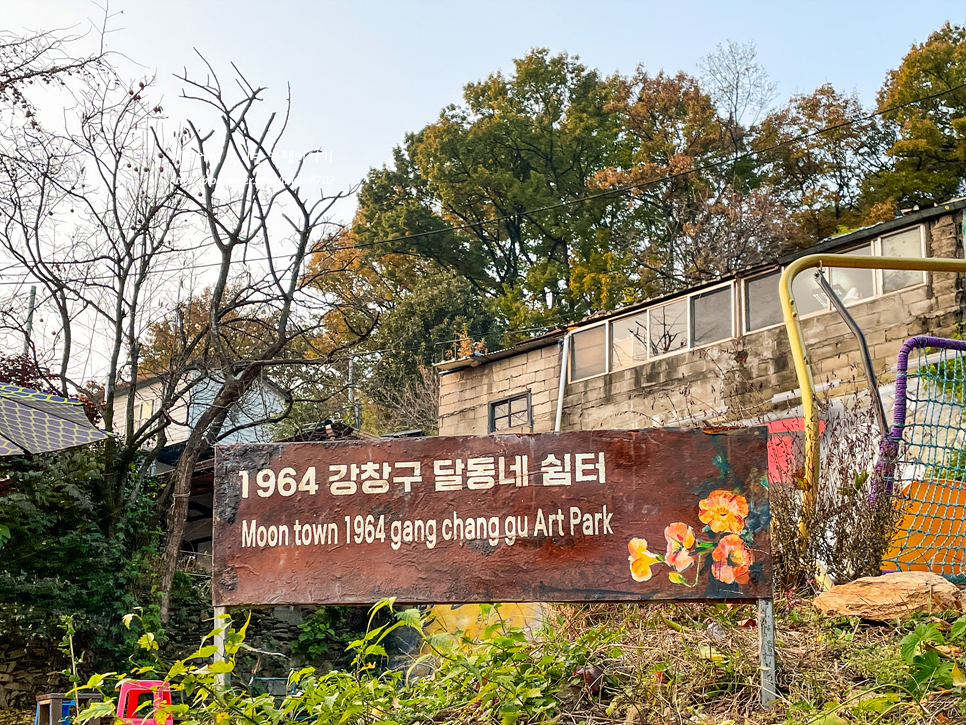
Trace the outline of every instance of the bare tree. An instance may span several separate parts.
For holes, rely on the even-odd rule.
[[[753,42],[737,43],[729,40],[726,44],[719,44],[715,51],[703,57],[698,64],[702,72],[702,84],[730,127],[753,126],[774,100],[777,86],[769,80],[767,72],[757,61],[757,50]]]
[[[409,429],[420,429],[427,435],[436,435],[438,431],[439,393],[439,373],[430,367],[420,367],[418,375],[397,381],[392,385],[386,385],[384,381],[370,380],[367,385],[379,385],[379,403],[377,407],[380,423],[385,430],[394,431]]]
[[[375,315],[352,300],[334,301],[317,278],[342,271],[339,265],[318,264],[318,259],[337,259],[341,235],[327,215],[341,195],[308,200],[299,187],[300,174],[318,151],[302,154],[292,175],[284,173],[276,157],[287,124],[288,112],[259,117],[258,106],[265,92],[237,72],[232,93],[227,92],[209,66],[210,76],[203,82],[183,76],[187,97],[218,115],[217,130],[206,130],[190,120],[185,129],[193,154],[194,173],[179,170],[176,185],[191,212],[205,224],[215,271],[205,323],[179,352],[180,363],[203,358],[216,385],[213,399],[194,424],[173,474],[172,500],[167,515],[167,537],[161,572],[162,616],[168,613],[169,595],[185,525],[192,473],[201,454],[224,433],[227,413],[267,370],[280,366],[325,366],[343,349],[366,337],[375,323]],[[335,312],[346,325],[356,325],[343,344],[321,333],[328,314]],[[260,273],[238,277],[247,260],[259,260]],[[245,330],[244,350],[234,344],[239,330]],[[177,169],[177,159],[164,152],[166,161]],[[316,261],[309,273],[308,262],[312,256]]]
[[[770,81],[767,72],[757,61],[757,50],[753,42],[737,43],[729,40],[725,45],[719,44],[714,52],[703,57],[698,64],[702,72],[701,79],[704,88],[719,111],[722,134],[727,137],[733,158],[732,185],[740,188],[739,179],[738,159],[747,148],[747,135],[772,103],[776,94],[776,85]]]
[[[179,272],[185,258],[177,243],[185,220],[184,200],[173,183],[174,169],[160,163],[147,127],[160,122],[162,109],[148,101],[149,83],[125,84],[103,63],[72,91],[76,114],[57,132],[32,121],[32,111],[21,111],[20,122],[7,125],[0,155],[0,246],[27,278],[43,287],[39,308],[53,313],[56,323],[47,322],[54,340],[33,343],[35,356],[53,364],[57,386],[64,395],[79,392],[99,402],[108,431],[113,427],[118,382],[125,367],[136,366],[141,339],[151,314],[158,314],[157,295],[172,275]],[[138,496],[138,486],[126,493],[129,467],[141,459],[140,481],[152,459],[139,451],[155,435],[158,448],[164,444],[162,412],[135,428],[133,412],[134,396],[127,395],[127,425],[120,438],[107,444],[105,471],[99,493],[108,513],[105,519],[106,533],[113,534],[123,521],[130,503]],[[89,384],[93,367],[106,368],[106,383],[101,390]],[[181,156],[176,142],[169,157]]]
[[[204,82],[182,77],[197,120],[172,127],[158,104],[150,101],[151,81],[126,85],[108,68],[77,91],[77,112],[58,133],[32,123],[24,110],[0,141],[0,247],[43,291],[40,308],[54,314],[44,328],[53,335],[35,344],[36,357],[54,362],[60,389],[98,397],[108,430],[119,420],[118,439],[108,444],[102,498],[109,503],[108,534],[120,528],[173,423],[191,426],[184,450],[158,506],[166,506],[167,536],[161,575],[162,607],[165,616],[183,534],[192,474],[199,457],[220,438],[263,420],[233,421],[231,415],[268,371],[279,367],[330,370],[333,356],[367,336],[377,317],[366,303],[332,291],[353,286],[324,283],[327,278],[347,273],[341,230],[328,216],[339,196],[308,199],[299,179],[314,153],[304,155],[289,175],[277,158],[289,111],[259,115],[266,89],[251,86],[239,73],[227,91],[212,73]],[[162,389],[153,412],[139,420],[135,412],[137,374],[150,371]],[[165,354],[142,365],[146,342],[156,342],[159,329],[168,331]],[[102,394],[86,383],[94,369],[107,371]],[[184,419],[184,400],[203,389],[192,402],[201,410]],[[275,422],[289,412],[286,408],[262,417]]]
[[[66,89],[71,78],[88,76],[106,68],[103,47],[99,45],[96,52],[76,55],[77,43],[82,37],[52,32],[40,32],[21,35],[7,31],[0,31],[0,102],[8,108],[22,110],[33,125],[37,123],[35,109],[29,95],[27,86],[53,86]]]

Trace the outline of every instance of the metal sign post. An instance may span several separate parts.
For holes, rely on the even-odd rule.
[[[759,657],[761,676],[761,703],[767,709],[778,697],[775,651],[775,631],[773,599],[763,599],[758,601]]]

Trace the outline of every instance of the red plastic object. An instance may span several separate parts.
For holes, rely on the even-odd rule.
[[[126,725],[158,725],[153,714],[162,705],[171,706],[172,698],[168,683],[156,680],[137,680],[122,683],[115,716]],[[143,707],[138,711],[138,707],[144,694],[150,694],[153,705],[151,708]],[[173,725],[173,717],[169,711],[163,725]]]

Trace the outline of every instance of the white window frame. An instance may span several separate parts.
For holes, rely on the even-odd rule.
[[[870,270],[863,268],[841,268],[829,267],[827,273],[824,275],[827,282],[832,286],[832,280],[833,270],[838,269],[856,269],[861,272],[872,271],[872,294],[868,297],[856,299],[849,302],[844,302],[846,307],[851,307],[877,298],[881,296],[881,287],[879,283],[880,276],[876,273],[881,270],[872,269]],[[881,256],[876,250],[876,239],[869,241],[838,253],[842,256],[846,256],[868,245],[871,256]],[[833,307],[830,299],[823,308],[806,316],[832,311]]]
[[[576,382],[639,366],[652,361],[693,350],[700,350],[737,337],[737,328],[740,323],[738,315],[738,301],[740,293],[736,278],[728,281],[637,310],[596,324],[580,328],[571,334],[577,334],[601,325],[605,326],[605,368],[603,372],[593,375],[576,378],[572,377],[572,349],[568,357],[568,382]],[[709,294],[729,287],[731,291],[731,307],[730,334],[717,340],[699,345],[692,345],[692,298]],[[682,302],[685,306],[685,323],[686,345],[658,355],[650,354],[650,318],[651,312],[665,306]],[[620,320],[645,315],[646,338],[645,342],[646,358],[633,364],[618,367],[614,365],[613,335],[612,324]]]
[[[604,368],[603,372],[579,378],[572,378],[574,349],[572,343],[566,361],[568,382],[575,382],[590,379],[611,373],[610,349],[611,341],[610,320],[606,320],[598,323],[580,328],[569,334],[573,336],[600,326],[605,327],[604,358]]]
[[[650,318],[649,311],[652,308],[644,308],[634,313],[618,317],[608,321],[608,329],[607,333],[608,345],[608,373],[632,368],[647,363],[651,358],[649,349],[650,343],[650,329],[649,322]],[[645,353],[645,357],[643,361],[635,362],[631,364],[618,367],[614,366],[613,335],[612,326],[615,321],[632,318],[644,316],[644,332],[645,338],[644,343]]]
[[[737,295],[736,290],[736,278],[726,282],[688,295],[688,340],[689,344],[686,349],[691,350],[698,350],[722,343],[727,340],[736,338],[736,314],[735,303]],[[692,337],[693,333],[692,312],[692,298],[710,294],[726,287],[731,287],[731,293],[730,335],[699,345],[693,345]]]
[[[700,350],[729,340],[781,326],[784,321],[752,330],[748,329],[747,305],[748,301],[747,285],[750,281],[775,274],[775,269],[749,277],[739,277],[707,288],[681,295],[663,302],[641,308],[633,312],[580,328],[570,334],[577,334],[599,326],[604,326],[604,372],[575,379],[572,374],[573,347],[568,355],[567,363],[567,380],[571,383],[586,380],[646,364],[652,361],[694,350]],[[731,324],[730,335],[701,345],[693,345],[692,299],[731,286]],[[650,320],[651,312],[667,305],[678,303],[684,300],[685,306],[687,344],[680,348],[652,356],[650,349]],[[644,360],[616,368],[614,360],[612,325],[619,320],[644,315],[646,320],[646,356]],[[869,297],[849,302],[849,306],[864,303],[918,286],[918,283],[890,292],[883,292],[883,275],[885,270],[873,269],[873,294]],[[882,239],[908,231],[912,227],[879,236],[837,253],[844,254],[864,246],[869,246],[873,256],[882,256]],[[919,223],[917,227],[920,235],[920,258],[927,259],[925,224]],[[823,308],[801,315],[799,319],[808,319],[831,311],[832,307],[829,301]],[[928,284],[928,272],[923,271],[921,284]],[[780,267],[777,271],[780,277],[786,267]]]
[[[773,324],[753,329],[748,329],[749,320],[748,313],[748,305],[749,299],[747,287],[749,282],[777,274],[778,279],[780,280],[784,267],[779,267],[775,270],[741,279],[740,292],[741,297],[739,305],[740,311],[742,335],[752,334],[784,325],[783,320]],[[780,310],[781,300],[780,302],[780,295],[778,301]]]
[[[892,294],[906,290],[919,285],[928,283],[928,272],[923,269],[921,282],[889,292],[884,292],[884,272],[887,270],[877,269],[875,277],[876,279],[876,297]],[[909,230],[905,229],[893,233],[881,235],[873,241],[873,254],[876,256],[885,256],[882,251],[882,241],[887,238],[901,234]],[[927,253],[925,235],[925,224],[919,224],[920,259],[927,259]]]
[[[873,268],[873,294],[869,297],[852,301],[847,303],[848,307],[870,302],[881,297],[905,291],[920,285],[928,283],[928,272],[923,271],[921,281],[900,289],[888,292],[884,291],[884,274],[886,270],[879,268]],[[908,231],[913,227],[881,235],[869,241],[855,245],[851,248],[835,253],[844,255],[864,246],[869,246],[873,256],[882,257],[882,240]],[[743,296],[741,308],[741,313],[744,319],[742,324],[743,334],[752,334],[785,324],[784,322],[752,330],[747,329],[746,288],[746,281],[766,276],[775,272],[771,272],[747,278],[743,281],[741,292]],[[919,231],[920,251],[920,259],[928,259],[926,245],[925,223],[917,225]],[[824,307],[817,310],[799,315],[799,319],[809,319],[833,310],[830,300]],[[780,273],[784,271],[785,267],[781,267]]]
[[[690,349],[691,337],[691,308],[690,299],[691,295],[683,295],[674,299],[658,304],[646,308],[648,322],[647,357],[646,362],[657,360],[673,355],[682,353]],[[682,302],[682,300],[685,304],[685,332],[687,344],[674,350],[654,355],[650,353],[651,337],[650,318],[651,312],[659,309],[665,307]]]

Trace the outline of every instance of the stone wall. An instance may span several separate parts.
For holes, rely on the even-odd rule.
[[[562,422],[562,430],[621,429],[745,421],[800,405],[798,383],[784,325],[778,325],[705,347],[663,357],[635,366],[571,383],[566,386]],[[489,403],[528,391],[533,401],[532,433],[553,430],[561,352],[558,344],[551,345],[441,376],[440,435],[487,434]],[[892,371],[901,343],[910,336],[925,333],[949,337],[960,331],[963,320],[961,279],[950,273],[927,274],[928,282],[850,305],[849,310],[865,334],[881,386],[895,379]],[[833,395],[846,393],[866,384],[858,344],[836,311],[826,311],[803,317],[802,326],[815,384]],[[961,212],[939,216],[927,221],[927,256],[962,258]],[[511,432],[532,432],[527,426]]]
[[[0,642],[0,710],[15,709],[33,710],[36,703],[36,695],[52,692],[66,692],[69,687],[68,680],[60,673],[69,666],[66,659],[51,643],[35,640],[31,642],[13,641]]]
[[[71,664],[51,641],[36,639],[26,642],[0,641],[0,710],[34,711],[37,695],[53,692],[67,692],[71,686],[63,673]],[[326,670],[326,662],[310,662],[291,654],[291,647],[301,633],[299,627],[312,608],[278,606],[252,612],[246,640],[247,649],[239,653],[234,677],[247,683],[250,678],[286,678],[290,670],[309,664],[320,665]],[[213,627],[213,613],[209,604],[201,600],[176,603],[163,642],[162,658],[165,662],[185,657],[196,650]],[[97,665],[88,661],[80,665],[83,679],[95,672],[91,669]],[[235,614],[236,626],[243,625],[246,611]],[[110,669],[105,663],[100,669]]]
[[[531,419],[529,424],[500,432],[515,433],[544,432],[553,430],[561,360],[560,344],[551,340],[547,346],[477,367],[446,374],[441,377],[439,416],[441,435],[485,435],[489,433],[489,403],[529,392],[531,396]]]

